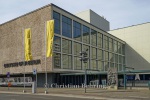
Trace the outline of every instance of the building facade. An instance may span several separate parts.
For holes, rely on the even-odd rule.
[[[99,80],[104,79],[106,80],[106,74],[109,67],[117,68],[118,72],[123,71],[123,67],[126,65],[125,60],[125,42],[101,29],[66,11],[60,8],[53,4],[48,5],[34,11],[7,22],[0,25],[0,46],[1,44],[0,51],[1,58],[0,61],[0,78],[6,78],[6,74],[9,72],[11,77],[23,77],[24,72],[27,77],[31,77],[33,81],[35,77],[33,74],[33,70],[36,69],[38,74],[37,73],[38,79],[38,86],[42,86],[45,82],[45,73],[47,73],[48,80],[48,84],[54,83],[61,84],[72,84],[81,85],[84,81],[84,73],[85,68],[91,70],[91,73],[95,73],[92,70],[98,70],[98,73],[93,75],[93,74],[88,75],[87,79],[88,83],[93,80]],[[54,18],[54,31],[53,52],[53,56],[46,58],[45,53],[46,55],[45,45],[46,41],[45,34],[46,34],[45,25],[46,21],[50,20]],[[24,60],[24,29],[31,28],[31,49],[33,60],[29,61],[28,62]],[[87,50],[88,60],[86,64],[80,61],[80,52]],[[80,73],[82,74],[75,74]]]
[[[114,30],[109,31],[109,33],[117,37],[126,42],[125,48],[126,64],[127,67],[131,67],[134,68],[134,72],[138,72],[140,75],[140,79],[145,80],[149,80],[150,78],[150,54],[149,49],[150,51],[150,44],[149,46],[150,41],[149,36],[150,38],[150,23],[148,22],[149,23],[138,24],[140,25],[135,25],[127,27]]]

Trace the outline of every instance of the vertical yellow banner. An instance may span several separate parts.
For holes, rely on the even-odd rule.
[[[24,34],[25,38],[25,44],[24,42],[25,50],[25,61],[27,61],[32,60],[31,49],[31,29],[29,28],[27,29],[25,29],[25,36]]]
[[[51,21],[47,21],[46,32],[47,45],[46,43],[47,48],[46,53],[46,57],[51,57],[52,55],[53,42],[54,34],[54,20],[49,20]]]

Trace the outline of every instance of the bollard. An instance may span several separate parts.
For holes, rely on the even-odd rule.
[[[149,91],[150,89],[150,80],[148,83]]]
[[[36,93],[36,83],[34,82],[32,82],[32,93]]]

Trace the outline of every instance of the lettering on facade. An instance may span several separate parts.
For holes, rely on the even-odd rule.
[[[41,64],[41,60],[39,58],[38,60],[24,61],[19,62],[11,63],[4,64],[5,69],[6,68],[13,67],[23,66],[32,65],[36,65]]]

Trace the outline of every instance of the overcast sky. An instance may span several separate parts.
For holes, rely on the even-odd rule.
[[[52,3],[74,14],[84,10],[91,9],[97,13],[98,14],[105,17],[110,23],[110,30],[129,26],[143,23],[150,22],[150,0],[0,0],[0,24],[1,24],[17,17],[24,14],[34,10],[50,3]]]

